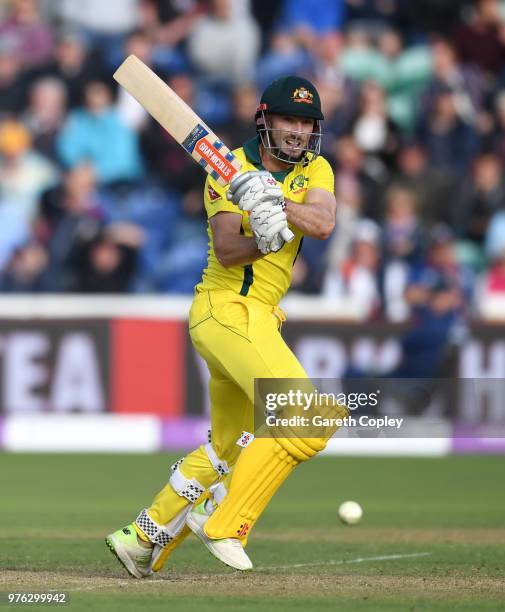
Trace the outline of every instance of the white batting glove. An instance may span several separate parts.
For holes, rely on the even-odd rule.
[[[287,218],[282,206],[276,200],[268,202],[264,202],[255,207],[251,212],[249,216],[250,225],[259,250],[265,255],[271,252],[276,252],[281,249],[285,242],[280,233],[287,228]]]
[[[281,188],[270,172],[264,171],[248,171],[235,177],[230,183],[230,187],[226,195],[227,199],[237,205],[240,210],[249,212],[263,202],[271,202],[275,200],[282,205],[284,202],[284,196]]]

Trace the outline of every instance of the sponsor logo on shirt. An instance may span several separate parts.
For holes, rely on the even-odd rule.
[[[208,195],[210,202],[214,202],[220,199],[221,199],[221,195],[209,184],[207,188],[208,194]]]

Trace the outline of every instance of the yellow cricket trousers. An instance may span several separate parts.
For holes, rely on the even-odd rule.
[[[254,378],[307,378],[304,369],[282,338],[280,332],[281,324],[285,317],[279,308],[267,305],[253,298],[245,297],[229,290],[215,290],[197,293],[191,308],[189,323],[191,339],[195,348],[206,362],[210,373],[210,389],[212,448],[219,460],[225,462],[230,469],[235,463],[241,450],[236,442],[243,431],[253,432]],[[186,479],[194,479],[206,489],[221,478],[209,457],[209,453],[203,445],[184,458],[178,469]],[[164,526],[188,505],[188,500],[180,495],[169,483],[156,497],[148,511],[153,520]]]

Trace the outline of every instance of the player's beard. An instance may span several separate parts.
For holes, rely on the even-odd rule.
[[[301,159],[307,149],[311,135],[311,133],[293,131],[280,129],[270,128],[270,135],[274,149],[290,160],[296,161]]]

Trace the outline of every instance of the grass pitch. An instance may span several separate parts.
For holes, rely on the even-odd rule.
[[[248,549],[256,570],[245,575],[228,569],[212,557],[192,535],[171,557],[166,568],[152,579],[139,581],[129,578],[103,543],[104,535],[131,521],[166,481],[174,457],[165,455],[0,455],[0,503],[2,522],[0,533],[0,592],[61,591],[69,592],[68,610],[130,611],[304,610],[374,611],[505,610],[505,459],[498,457],[455,457],[439,459],[387,458],[318,458],[300,467],[280,490],[253,532]],[[340,501],[355,499],[365,508],[361,524],[349,528],[339,523],[336,513]]]

